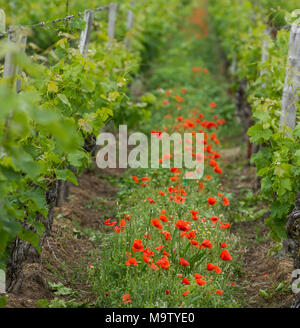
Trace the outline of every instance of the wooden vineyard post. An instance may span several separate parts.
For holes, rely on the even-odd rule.
[[[27,36],[25,33],[24,35],[20,35],[20,41],[21,49],[24,53],[25,51],[27,40]],[[16,91],[18,94],[21,90],[21,78],[18,78],[16,82]],[[16,71],[19,76],[21,76],[22,72],[21,69],[17,68]]]
[[[127,19],[127,33],[133,28],[134,20],[134,14],[132,10],[133,9],[129,9]],[[127,36],[125,40],[125,45],[128,49],[130,45],[130,39],[127,34]],[[134,6],[134,2],[131,2],[130,7],[132,8]]]
[[[112,46],[115,34],[116,12],[117,14],[117,4],[113,3],[112,2],[109,6],[109,10],[108,25],[108,37],[109,41],[108,44],[110,47]]]
[[[84,19],[86,23],[85,29],[81,32],[80,42],[79,46],[80,52],[83,56],[86,56],[90,39],[90,35],[91,33],[94,16],[94,12],[91,10],[85,10],[84,15]]]
[[[13,62],[13,54],[9,52],[9,53],[6,54],[5,59],[4,65],[3,78],[8,79],[13,78],[14,75],[15,77],[16,72],[16,68]],[[9,27],[8,32],[8,42],[16,42],[15,28],[13,27]]]
[[[7,32],[6,31],[6,18],[5,13],[3,9],[0,9],[0,34],[3,33]]]
[[[300,26],[296,24],[292,24],[289,41],[289,52],[288,56],[286,74],[283,94],[282,101],[280,123],[281,128],[286,125],[290,127],[293,130],[296,124],[297,107],[299,98],[298,94],[300,90]]]

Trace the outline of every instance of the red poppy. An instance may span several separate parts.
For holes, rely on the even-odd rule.
[[[127,214],[124,214],[124,219],[128,221],[130,220],[131,216]]]
[[[217,295],[223,295],[224,291],[222,290],[217,289],[216,292]]]
[[[166,194],[162,191],[158,191],[160,192],[158,193],[160,196],[164,196]]]
[[[214,216],[209,219],[214,223],[215,223],[220,219],[216,216]]]
[[[120,233],[123,232],[123,229],[118,226],[116,226],[115,225],[114,230],[116,233]]]
[[[214,206],[216,204],[217,200],[216,199],[212,197],[208,197],[208,202],[209,204]]]
[[[217,265],[214,266],[214,271],[218,274],[220,274],[222,271],[222,269]]]
[[[106,219],[108,220],[105,220],[104,224],[108,226],[113,226],[118,222],[116,221],[112,221],[110,222],[111,219]]]
[[[156,202],[150,197],[147,198],[147,199],[150,204],[156,204]]]
[[[182,220],[178,220],[175,225],[179,230],[184,231],[186,232],[190,230],[192,228],[189,226],[189,222]]]
[[[161,250],[166,246],[162,245],[159,245],[159,246],[155,248],[155,249],[159,251],[160,250]]]
[[[126,294],[122,296],[122,300],[123,298],[122,302],[125,303],[131,303],[132,302],[131,299],[131,295],[130,294]]]
[[[196,273],[194,274],[195,278],[196,279],[200,279],[204,277],[200,274]]]
[[[165,106],[169,105],[169,100],[165,99],[164,101],[163,99],[163,105],[167,105]]]
[[[200,248],[200,249],[204,248],[208,248],[208,249],[212,248],[212,244],[209,240],[205,240],[201,243]]]
[[[189,262],[184,259],[181,257],[180,258],[179,264],[183,266],[189,266]]]
[[[224,242],[220,244],[220,247],[223,248],[227,248],[227,244]]]
[[[224,171],[223,170],[217,166],[214,168],[214,172],[220,174]],[[224,205],[224,202],[223,203]]]
[[[171,234],[167,231],[161,231],[160,233],[164,234],[165,240],[171,240]]]
[[[179,102],[183,103],[185,101],[184,98],[183,99],[180,95],[176,95],[175,98],[176,101]]]
[[[169,295],[170,294],[170,290],[168,289],[166,289],[165,292],[166,295]]]
[[[210,271],[214,270],[215,266],[213,264],[209,263],[208,262],[207,269],[209,271]]]
[[[160,215],[160,220],[163,222],[168,222],[168,218],[164,215]]]
[[[132,257],[128,259],[125,263],[127,266],[134,265],[134,266],[138,266],[138,262],[137,261],[135,258]]]
[[[143,251],[143,249],[142,240],[134,240],[133,246],[132,247],[132,251],[134,252],[138,252]]]
[[[206,281],[200,278],[201,279],[196,279],[196,283],[201,286],[205,285],[206,283]]]
[[[191,292],[188,290],[184,292],[183,291],[183,296],[185,296]]]
[[[186,285],[189,285],[190,283],[190,282],[187,278],[183,278],[182,283]]]
[[[220,257],[221,259],[225,261],[230,261],[232,260],[232,256],[230,254],[227,249],[225,249],[221,252]]]
[[[211,108],[214,108],[218,105],[214,102],[211,102],[210,105]]]
[[[170,263],[167,256],[163,256],[161,259],[156,262],[157,265],[163,269],[167,270],[168,268],[169,270],[170,264]]]
[[[156,218],[155,218],[151,220],[152,225],[157,228],[161,230],[163,227],[162,223]]]
[[[230,203],[227,197],[224,196],[222,199],[224,207],[225,206],[231,205],[230,204]]]
[[[120,222],[120,227],[126,227],[127,224],[125,220],[123,219],[121,219]]]

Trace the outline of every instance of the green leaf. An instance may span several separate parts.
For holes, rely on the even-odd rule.
[[[0,296],[0,308],[4,308],[6,306],[7,302],[7,297],[5,296]]]
[[[65,169],[63,170],[55,170],[56,176],[58,180],[61,180],[68,181],[74,184],[74,185],[78,185],[77,179],[75,175],[71,170]]]
[[[20,238],[21,239],[30,243],[34,246],[37,247],[39,246],[39,242],[40,242],[39,238],[37,234],[29,230],[27,230],[23,229],[20,234],[19,236]]]
[[[64,94],[57,94],[57,96],[63,103],[69,107],[71,107],[71,105],[68,99],[67,98]]]

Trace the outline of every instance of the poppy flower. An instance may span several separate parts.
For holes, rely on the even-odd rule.
[[[231,205],[230,204],[230,203],[227,197],[224,196],[222,199],[224,207],[225,206]]]
[[[128,221],[130,220],[131,216],[127,214],[124,214],[124,219]]]
[[[224,291],[222,290],[217,289],[216,292],[217,295],[223,295]]]
[[[170,294],[170,290],[168,289],[166,289],[165,292],[166,295],[169,295]]]
[[[165,215],[166,214],[166,210],[164,208],[161,213],[161,214]]]
[[[108,226],[113,226],[118,222],[116,221],[112,221],[110,222],[111,219],[106,219],[108,220],[105,220],[104,224]]]
[[[182,266],[189,266],[190,263],[183,258],[181,256],[180,259],[179,264]]]
[[[122,296],[122,302],[125,303],[131,303],[132,302],[131,299],[131,295],[130,294],[126,294]]]
[[[222,269],[217,265],[214,266],[214,271],[218,274],[220,274],[222,271]]]
[[[200,212],[192,210],[190,211],[193,216],[195,216]]]
[[[185,296],[191,292],[188,290],[184,292],[183,291],[183,296]]]
[[[186,234],[186,238],[191,239],[195,238],[196,236],[196,234],[194,230],[193,229],[190,233]]]
[[[164,215],[160,215],[160,220],[163,222],[168,222],[168,218]]]
[[[228,223],[222,224],[224,223],[220,222],[220,229],[227,229],[231,227],[232,226]]]
[[[213,264],[209,263],[208,262],[207,269],[209,271],[210,271],[214,270],[215,266]]]
[[[223,248],[227,248],[227,244],[224,242],[220,244],[220,247]]]
[[[185,101],[184,98],[179,95],[176,95],[175,98],[176,101],[179,102],[183,103]]]
[[[224,171],[223,170],[217,166],[214,168],[214,172],[220,174]],[[223,203],[224,205],[224,202]]]
[[[175,225],[179,230],[184,231],[186,232],[190,230],[192,228],[189,226],[189,222],[182,220],[178,220]]]
[[[191,240],[190,242],[192,245],[196,246],[200,243],[199,242],[195,240]]]
[[[171,234],[167,231],[161,231],[160,233],[164,234],[165,240],[171,240]]]
[[[151,263],[148,263],[148,267],[152,270],[157,271],[159,270],[159,267],[153,263],[149,264]]]
[[[163,250],[163,255],[164,255],[169,257],[170,255],[168,252],[164,251]]]
[[[134,265],[134,266],[138,266],[138,262],[137,261],[135,258],[132,257],[128,259],[125,263],[127,266]]]
[[[163,196],[166,194],[162,191],[159,191],[158,195]]]
[[[121,219],[120,222],[120,227],[126,227],[127,224],[125,220],[123,219]]]
[[[232,256],[230,254],[227,249],[225,249],[221,252],[220,257],[221,259],[225,261],[230,261],[232,260]]]
[[[214,205],[216,204],[217,200],[216,199],[212,197],[208,197],[208,201],[209,205],[215,206]]]
[[[161,267],[161,268],[166,270],[169,269],[170,265],[170,263],[167,256],[163,256],[161,259],[156,262],[157,266]]]
[[[147,198],[147,199],[150,204],[156,204],[156,202],[150,197]]]
[[[182,88],[181,91],[183,93],[187,93],[187,89],[186,88]]]
[[[164,101],[163,99],[163,105],[167,105],[165,106],[169,105],[169,100],[165,99]]]
[[[120,233],[123,232],[123,229],[118,226],[116,226],[115,225],[114,230],[116,233]]]
[[[200,248],[200,249],[205,248],[211,249],[212,248],[212,244],[209,240],[205,240],[201,243]]]
[[[155,218],[151,220],[152,225],[157,228],[161,230],[163,227],[162,223],[156,218]]]
[[[155,249],[159,251],[163,249],[165,246],[163,245],[159,245],[159,246],[155,248]]]
[[[143,251],[143,249],[142,240],[134,240],[133,246],[132,247],[132,251],[134,252],[138,252]]]
[[[211,108],[214,108],[218,105],[214,102],[211,102],[210,105]]]
[[[200,274],[196,273],[194,275],[195,279],[200,279],[204,277]]]
[[[220,219],[216,216],[214,216],[209,219],[214,223],[215,223]]]
[[[201,286],[205,285],[206,283],[206,281],[200,278],[201,279],[196,279],[196,283]]]
[[[215,161],[211,159],[209,163],[209,165],[213,167],[217,167],[218,165],[219,164]]]
[[[190,283],[190,282],[187,278],[183,278],[182,283],[186,285],[189,285]]]

